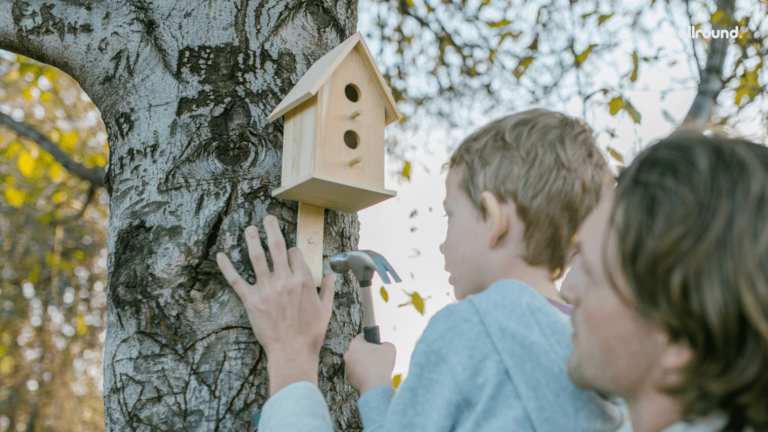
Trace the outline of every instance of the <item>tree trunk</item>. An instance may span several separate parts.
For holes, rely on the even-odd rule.
[[[106,183],[110,196],[107,327],[104,392],[107,431],[139,430],[238,431],[255,429],[251,415],[268,399],[266,357],[254,337],[240,300],[222,277],[215,263],[216,252],[226,251],[240,271],[254,281],[242,232],[248,224],[260,225],[267,213],[278,217],[289,247],[295,244],[297,203],[272,198],[270,192],[281,185],[282,120],[269,125],[265,118],[316,60],[354,32],[357,2],[316,0],[306,2],[239,0],[228,1],[112,0],[0,0],[0,47],[56,66],[73,76],[99,108],[109,136],[110,160]],[[333,316],[321,356],[320,383],[338,430],[360,431],[355,392],[345,380],[341,358],[349,341],[361,328],[361,308],[350,276],[339,278]],[[324,255],[357,248],[359,224],[356,215],[326,211]]]

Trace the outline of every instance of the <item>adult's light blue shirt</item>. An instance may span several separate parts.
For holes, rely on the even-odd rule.
[[[531,287],[517,280],[501,280],[482,292],[441,310],[430,321],[413,353],[408,376],[397,393],[390,386],[379,386],[370,390],[359,399],[358,405],[365,432],[443,431],[476,432],[485,431],[588,432],[617,431],[626,421],[625,411],[619,404],[608,401],[591,392],[575,388],[567,376],[566,365],[571,348],[571,328],[568,318]],[[317,387],[305,382],[287,386],[267,401],[260,415],[259,432],[332,432],[333,428],[325,401]]]

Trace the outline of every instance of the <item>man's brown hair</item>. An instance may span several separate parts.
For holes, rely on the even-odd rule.
[[[685,343],[694,355],[682,372],[683,378],[679,385],[665,390],[683,402],[686,419],[719,412],[727,414],[731,420],[725,431],[740,431],[750,426],[756,431],[768,431],[768,148],[747,141],[687,133],[670,137],[644,151],[619,177],[611,221],[618,237],[620,266],[628,281],[636,308],[643,317],[666,332],[672,341]]]
[[[595,145],[592,129],[584,122],[562,114],[541,109],[534,109],[505,117],[489,124],[470,135],[459,146],[450,159],[450,167],[463,166],[461,187],[485,218],[481,196],[484,191],[492,192],[502,203],[512,198],[516,206],[518,216],[525,225],[524,238],[526,249],[525,260],[529,265],[547,267],[557,279],[570,258],[573,248],[571,240],[584,218],[595,206],[609,172],[607,163]]]

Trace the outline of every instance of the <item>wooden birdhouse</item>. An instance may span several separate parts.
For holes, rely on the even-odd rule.
[[[281,187],[272,192],[272,196],[300,202],[297,245],[302,250],[319,286],[322,269],[322,252],[323,218],[325,208],[353,213],[395,196],[396,192],[384,188],[384,127],[402,118],[402,116],[360,33],[356,33],[316,62],[268,117],[270,123],[284,115],[284,143]]]

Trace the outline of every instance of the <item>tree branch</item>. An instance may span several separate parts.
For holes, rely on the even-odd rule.
[[[723,37],[711,40],[705,67],[701,71],[697,94],[680,128],[685,129],[703,129],[709,120],[716,103],[717,98],[724,85],[722,74],[726,53],[731,40]],[[731,22],[734,8],[735,0],[717,0],[717,9],[725,11],[725,16],[720,22]],[[723,25],[718,23],[713,26],[713,30],[725,29]]]
[[[100,167],[88,168],[75,161],[66,153],[41,133],[29,126],[23,123],[17,122],[5,114],[0,113],[0,124],[4,124],[17,133],[29,139],[34,142],[47,152],[68,171],[84,180],[88,181],[95,187],[104,187],[105,171]]]
[[[81,218],[85,212],[92,200],[95,195],[97,188],[92,182],[90,185],[86,201],[84,202],[81,210],[77,213],[73,215],[67,216],[60,219],[55,219],[48,224],[53,225],[61,225],[69,223],[77,220]]]

